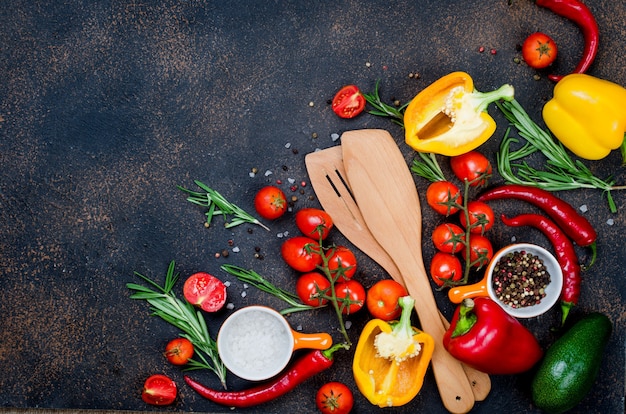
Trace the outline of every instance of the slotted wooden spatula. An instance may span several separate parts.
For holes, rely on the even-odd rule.
[[[451,356],[443,347],[442,340],[445,332],[423,262],[421,247],[422,219],[419,199],[413,179],[402,154],[390,134],[383,130],[359,130],[345,132],[341,137],[344,166],[350,187],[368,228],[376,239],[397,265],[409,293],[416,300],[416,310],[423,330],[432,336],[436,344],[432,360],[432,367],[442,401],[447,410],[453,413],[468,413],[472,408],[475,401],[471,386],[460,362]]]
[[[336,227],[351,243],[379,264],[389,275],[393,279],[400,283],[404,284],[401,274],[395,263],[370,232],[356,203],[351,192],[343,164],[342,148],[338,146],[307,154],[305,161],[310,180],[317,197],[325,211],[331,216]],[[464,365],[462,366],[471,384],[475,400],[482,401],[487,397],[491,389],[491,381],[489,375]],[[444,315],[440,313],[444,328],[448,329],[449,324]]]

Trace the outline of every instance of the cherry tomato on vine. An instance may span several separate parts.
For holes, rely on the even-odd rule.
[[[165,351],[165,355],[169,362],[175,365],[184,365],[188,363],[189,359],[191,359],[194,353],[194,347],[192,343],[189,339],[185,338],[177,338],[170,341],[166,346]]]
[[[469,263],[472,263],[472,266],[479,268],[488,264],[493,256],[493,248],[489,239],[482,235],[478,234],[471,234],[469,243],[470,245],[470,254]],[[465,248],[462,252],[465,260],[468,261],[466,254]]]
[[[461,181],[467,180],[470,186],[484,186],[492,174],[492,167],[490,161],[481,153],[475,150],[460,155],[451,157],[450,160],[450,165],[453,172],[457,178]]]
[[[392,279],[385,279],[377,282],[367,290],[366,306],[370,314],[375,318],[387,321],[395,320],[400,316],[402,309],[398,303],[399,298],[409,295],[404,286]]]
[[[366,298],[366,293],[362,284],[355,280],[352,279],[345,282],[340,282],[335,284],[335,290],[338,301],[343,314],[348,315],[352,314],[360,310],[364,306]]]
[[[531,67],[537,69],[545,68],[546,67],[553,63],[557,56],[558,49],[556,44],[552,38],[545,34],[540,32],[536,32],[527,37],[522,46],[522,55],[525,62]]]
[[[319,243],[311,238],[303,236],[295,236],[284,241],[281,247],[281,254],[285,262],[294,269],[301,272],[310,272],[316,269],[316,267],[322,263],[321,250]]]
[[[344,281],[352,278],[357,270],[357,259],[351,250],[344,246],[337,246],[337,247],[328,251],[327,255],[329,256],[328,263],[328,268],[335,279],[336,277],[340,281]]]
[[[439,251],[447,253],[459,253],[464,247],[465,231],[458,225],[451,223],[443,223],[435,227],[431,236],[434,245]]]
[[[318,240],[319,238],[326,239],[330,231],[333,227],[333,221],[329,214],[320,209],[314,208],[304,208],[297,211],[295,217],[296,225],[305,236]]]
[[[352,410],[354,402],[353,395],[350,389],[345,384],[338,382],[329,382],[321,386],[316,395],[316,405],[322,414],[348,414]]]
[[[156,374],[151,376],[145,381],[142,392],[142,400],[148,404],[158,406],[162,406],[171,404],[175,401],[177,394],[177,388],[175,382],[167,376],[160,374]]]
[[[296,283],[296,293],[303,303],[307,305],[317,307],[324,305],[329,301],[322,296],[329,294],[328,290],[331,285],[330,281],[323,275],[317,272],[310,272],[304,274],[299,277]]]
[[[214,276],[204,272],[199,272],[190,276],[185,282],[183,289],[183,293],[186,300],[193,305],[198,307],[207,312],[215,312],[221,309],[225,304],[227,296],[226,287],[222,281]]]
[[[356,85],[346,85],[339,90],[332,100],[332,108],[336,115],[342,118],[346,118],[347,119],[352,118],[358,115],[364,110],[366,103],[365,98],[359,89]]]
[[[453,214],[459,210],[458,206],[462,204],[461,193],[458,187],[454,184],[448,181],[437,181],[430,184],[427,189],[426,196],[428,205],[440,214],[447,216]]]
[[[494,213],[491,207],[486,203],[478,201],[472,201],[467,203],[467,210],[469,218],[470,230],[471,233],[482,234],[493,227],[494,221]],[[460,222],[464,229],[468,227],[465,214],[461,213],[460,216]]]
[[[279,218],[286,212],[288,205],[284,192],[280,189],[274,186],[267,186],[260,189],[257,193],[254,200],[254,206],[258,214],[262,217],[270,220]]]
[[[462,265],[458,257],[450,253],[438,252],[432,258],[430,266],[430,275],[435,284],[442,286],[448,281],[459,281],[463,275],[463,270]]]

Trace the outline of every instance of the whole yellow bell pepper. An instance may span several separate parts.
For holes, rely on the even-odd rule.
[[[357,385],[360,391],[372,404],[382,407],[401,406],[411,401],[419,392],[423,384],[423,380],[434,350],[434,340],[430,335],[411,326],[410,317],[414,305],[414,301],[409,295],[399,299],[399,305],[403,308],[399,322],[391,323],[378,319],[373,319],[368,322],[361,333],[355,352],[353,363],[353,374]]]
[[[405,142],[417,151],[434,153],[449,156],[454,156],[466,153],[476,148],[488,140],[495,132],[496,124],[492,117],[486,112],[488,104],[497,100],[502,99],[510,101],[514,98],[514,88],[507,84],[492,92],[482,93],[475,90],[472,78],[466,72],[453,72],[439,79],[420,92],[408,105],[404,114]]]
[[[626,130],[626,89],[615,83],[584,74],[571,74],[566,76],[555,85],[553,98],[545,104],[542,113],[544,121],[549,129],[562,144],[579,157],[590,160],[598,160],[607,156],[611,151],[620,147],[623,143]]]

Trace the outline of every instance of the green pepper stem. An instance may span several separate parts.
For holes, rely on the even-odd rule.
[[[480,92],[475,89],[471,95],[471,101],[473,105],[477,110],[481,112],[486,111],[489,104],[498,100],[512,101],[514,98],[514,87],[509,84],[505,84],[498,89],[490,92]]]
[[[451,336],[454,337],[462,336],[470,331],[477,321],[477,317],[473,310],[476,303],[470,298],[466,298],[460,305],[459,316]]]
[[[337,350],[342,349],[348,350],[350,349],[350,345],[346,343],[342,342],[334,345],[328,349],[320,351],[324,356],[325,357],[330,360],[334,358],[334,354]]]
[[[392,331],[392,335],[399,337],[407,337],[411,338],[414,334],[412,325],[411,324],[411,315],[415,302],[415,300],[410,296],[406,296],[399,298],[398,303],[402,310],[401,314],[400,319],[393,327]]]

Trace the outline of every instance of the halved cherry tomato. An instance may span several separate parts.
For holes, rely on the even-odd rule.
[[[348,414],[352,410],[354,403],[353,395],[349,387],[342,383],[338,382],[329,382],[321,386],[316,395],[316,405],[322,414]]]
[[[142,392],[142,400],[148,404],[158,406],[162,406],[171,404],[175,401],[177,394],[177,388],[175,382],[167,376],[160,374],[151,375],[145,382]]]
[[[362,284],[355,280],[352,279],[345,282],[340,282],[335,285],[335,290],[342,313],[347,315],[352,314],[360,310],[364,306],[366,298],[366,293]]]
[[[288,205],[284,192],[276,186],[267,186],[260,189],[257,193],[254,200],[254,206],[258,214],[263,218],[271,220],[279,218],[286,212]]]
[[[330,294],[327,292],[331,285],[330,281],[323,275],[317,272],[311,272],[303,274],[299,277],[296,283],[296,293],[303,303],[307,305],[317,307],[325,305],[329,300],[322,296]]]
[[[357,269],[357,259],[351,250],[344,246],[337,246],[337,247],[328,251],[327,255],[329,256],[328,263],[328,268],[332,275],[336,280],[343,281],[350,279],[353,277]]]
[[[321,238],[325,240],[333,226],[333,221],[329,214],[320,209],[314,208],[305,208],[298,210],[295,216],[296,224],[300,231],[306,236],[317,240]]]
[[[166,346],[165,351],[165,355],[169,362],[175,365],[183,365],[187,364],[189,360],[193,357],[194,351],[194,347],[192,343],[189,339],[185,338],[175,338],[169,342]]]
[[[310,272],[316,269],[316,267],[322,263],[321,250],[319,243],[311,238],[303,236],[295,236],[284,241],[281,247],[281,254],[285,262],[294,269],[301,272]]]
[[[493,256],[493,248],[489,239],[482,235],[478,234],[471,234],[469,243],[470,245],[470,254],[469,263],[471,263],[473,267],[479,268],[488,264]],[[465,260],[468,261],[465,248],[462,252]]]
[[[487,181],[492,175],[492,167],[490,162],[484,155],[477,151],[473,150],[461,155],[455,156],[450,158],[450,165],[453,172],[458,179],[462,181],[467,180],[470,186],[482,186],[486,185]]]
[[[224,306],[227,296],[226,287],[222,281],[214,276],[204,272],[199,272],[190,276],[185,282],[183,289],[183,293],[186,300],[193,305],[198,307],[207,312],[216,312]]]
[[[392,279],[385,279],[377,282],[367,291],[366,306],[370,314],[375,318],[387,321],[395,320],[400,316],[402,309],[398,303],[399,298],[403,297],[408,295],[407,291],[404,286]]]
[[[531,67],[537,69],[545,68],[546,67],[553,63],[557,56],[558,49],[556,44],[552,38],[545,34],[540,32],[536,32],[527,37],[522,46],[522,55],[525,62]]]
[[[455,224],[451,223],[442,223],[435,228],[431,236],[434,245],[439,251],[449,253],[458,253],[464,248],[465,232],[462,228]]]
[[[467,210],[469,218],[470,228],[470,233],[482,234],[493,227],[494,221],[494,213],[491,207],[486,203],[478,201],[470,201],[467,206]],[[463,227],[467,228],[467,220],[465,214],[461,213],[460,218],[460,222]]]
[[[440,214],[448,216],[458,211],[462,202],[461,197],[461,193],[458,187],[454,184],[448,181],[437,181],[430,184],[427,189],[426,196],[428,205]]]
[[[442,286],[447,282],[460,280],[463,275],[463,270],[462,265],[457,256],[449,253],[438,252],[432,257],[430,268],[430,275],[435,284]]]
[[[366,103],[365,98],[356,85],[346,85],[339,90],[332,100],[332,108],[336,115],[342,118],[352,118],[358,115],[364,110]]]

